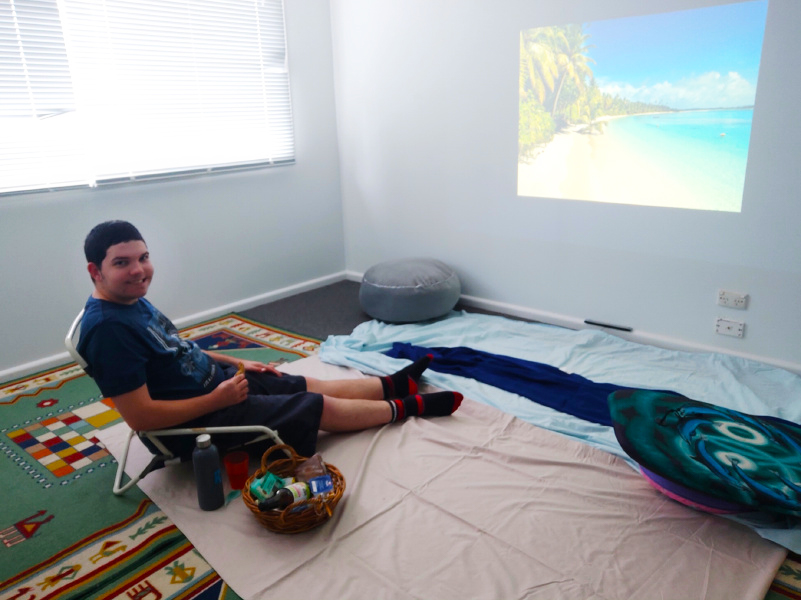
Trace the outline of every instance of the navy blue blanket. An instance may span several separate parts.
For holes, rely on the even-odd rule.
[[[431,353],[434,357],[428,369],[448,374],[470,378],[521,396],[564,413],[602,425],[611,426],[612,422],[607,401],[608,395],[615,391],[632,388],[606,383],[597,383],[578,375],[566,373],[553,366],[502,355],[493,354],[467,347],[447,347],[427,348],[404,343],[395,343],[385,354],[392,357],[414,360]]]

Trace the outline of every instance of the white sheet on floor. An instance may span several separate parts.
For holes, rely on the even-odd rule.
[[[445,319],[419,324],[393,325],[374,320],[361,324],[348,336],[331,336],[321,346],[319,357],[323,362],[355,368],[365,373],[386,374],[394,372],[409,362],[383,355],[396,341],[427,347],[467,347],[551,365],[569,373],[575,373],[599,383],[612,383],[627,387],[670,390],[691,398],[755,415],[771,415],[801,424],[801,376],[754,361],[718,353],[694,353],[669,350],[631,342],[598,330],[574,330],[537,323],[529,323],[497,316],[453,311]],[[456,390],[477,401],[493,406],[538,426],[569,436],[616,455],[636,466],[622,450],[611,427],[591,423],[538,404],[528,399],[470,379],[436,372],[431,369],[425,372],[424,381],[440,388]],[[801,554],[801,527],[782,529],[753,526],[759,534]]]
[[[305,597],[327,598],[548,599],[731,598],[761,600],[786,552],[742,525],[687,509],[658,494],[619,457],[522,421],[493,408],[467,399],[452,417],[418,419],[359,433],[322,436],[318,447],[325,460],[340,468],[348,486],[333,520],[318,529],[291,537],[264,531],[239,498],[218,511],[205,513],[198,508],[191,467],[188,462],[149,474],[139,485],[185,534],[236,593],[246,599]],[[283,370],[321,378],[358,377],[358,373],[309,358],[282,366]],[[101,441],[118,457],[128,429],[123,424],[100,432]],[[138,442],[128,458],[131,473],[150,459]]]

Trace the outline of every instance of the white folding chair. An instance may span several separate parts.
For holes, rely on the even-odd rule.
[[[174,428],[144,431],[130,430],[118,466],[112,490],[115,495],[121,495],[152,471],[167,465],[180,462],[181,458],[174,455],[158,438],[170,436],[228,433],[262,433],[247,444],[270,439],[277,445],[283,444],[277,432],[265,426],[253,425],[241,426],[182,428]],[[148,440],[158,451],[141,473],[122,485],[122,481],[131,443],[134,436]],[[81,310],[73,322],[65,338],[65,345],[72,359],[91,377],[87,371],[88,365],[84,359],[77,351],[77,343],[80,338],[80,331],[84,310]]]

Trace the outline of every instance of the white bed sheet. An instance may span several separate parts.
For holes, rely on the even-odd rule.
[[[612,383],[635,388],[670,390],[685,396],[751,414],[775,416],[801,424],[801,376],[751,360],[718,353],[694,353],[669,350],[631,342],[598,330],[573,330],[544,324],[527,322],[491,315],[453,311],[443,319],[419,324],[393,325],[374,320],[361,324],[348,336],[331,336],[321,346],[319,358],[326,363],[352,367],[366,373],[385,374],[394,372],[409,362],[383,355],[395,341],[430,347],[449,347],[466,346],[484,351],[552,365],[568,373],[575,373],[599,383]],[[571,437],[620,457],[636,468],[636,464],[622,450],[611,427],[591,423],[538,404],[528,399],[470,379],[441,373],[428,369],[423,380],[440,388],[460,391],[466,396],[514,415],[527,422]],[[797,553],[801,553],[801,526],[782,528],[746,523],[761,535]]]
[[[248,600],[298,596],[334,598],[526,599],[557,599],[730,598],[761,600],[787,552],[742,525],[687,509],[658,494],[621,459],[583,443],[534,426],[488,406],[467,399],[451,417],[410,420],[361,433],[322,436],[318,447],[324,458],[342,471],[348,485],[333,520],[318,529],[291,537],[264,531],[239,498],[214,513],[198,509],[190,463],[151,472],[139,485],[174,522],[237,594]],[[283,365],[282,370],[321,378],[358,377],[357,371],[324,364],[314,357]],[[123,424],[100,432],[101,441],[118,457],[128,430]],[[136,442],[129,457],[128,472],[136,471],[150,459],[145,449]]]

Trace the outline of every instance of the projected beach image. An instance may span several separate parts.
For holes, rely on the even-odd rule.
[[[760,0],[655,15],[528,29],[520,33],[520,82],[518,195],[527,196],[731,212],[740,212],[768,1]]]

